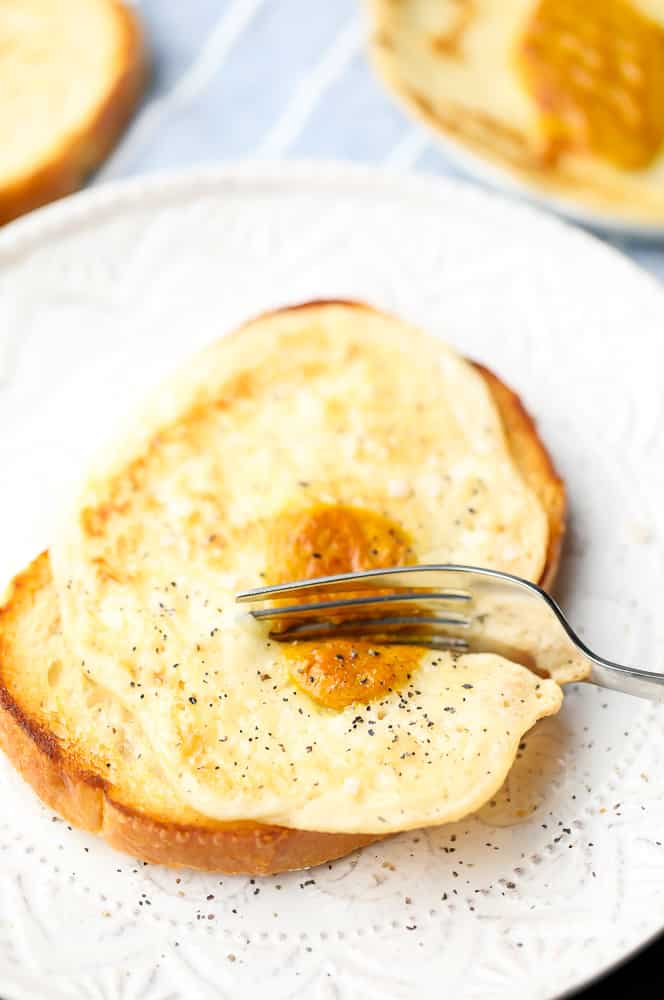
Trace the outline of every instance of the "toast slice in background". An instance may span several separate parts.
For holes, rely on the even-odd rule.
[[[47,552],[43,554],[15,579],[0,614],[0,746],[43,801],[77,827],[103,836],[112,846],[151,862],[231,873],[267,874],[312,866],[337,858],[377,839],[373,834],[325,833],[271,826],[255,822],[223,823],[208,819],[177,798],[161,773],[158,761],[149,753],[136,754],[136,745],[143,742],[135,720],[110,698],[107,703],[94,684],[87,689],[84,672],[65,658],[56,593]],[[551,583],[557,567],[564,527],[565,489],[519,398],[488,370],[479,368],[498,408],[515,462],[546,510],[549,524],[548,558],[542,582]],[[98,727],[101,741],[90,739],[95,713],[119,713],[116,740],[111,726]]]
[[[147,57],[137,17],[119,0],[3,0],[0,16],[0,88],[4,97],[0,109],[0,224],[80,188],[90,173],[108,156],[134,110],[147,79]]]

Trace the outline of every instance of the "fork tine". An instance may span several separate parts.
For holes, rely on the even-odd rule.
[[[405,591],[395,594],[380,594],[375,596],[359,597],[310,602],[304,604],[282,605],[251,611],[252,616],[257,619],[274,619],[298,617],[309,617],[328,612],[337,615],[342,611],[351,614],[356,610],[367,611],[374,607],[401,605],[405,603],[410,607],[426,607],[431,603],[435,608],[436,604],[458,599],[458,595],[449,596],[447,592],[418,592]],[[463,623],[467,621],[463,615],[450,613],[448,619],[449,623]]]
[[[470,600],[472,596],[459,585],[459,575],[471,571],[471,567],[442,565],[419,566],[369,570],[364,572],[348,573],[297,581],[243,591],[236,595],[236,602],[247,603],[268,600],[282,600],[330,592],[341,593],[366,589],[407,588],[412,592],[419,591],[425,593],[434,587],[441,594],[440,577],[448,574],[454,585],[444,591],[447,598],[453,600]]]
[[[365,631],[370,628],[374,629],[392,629],[407,625],[410,629],[423,628],[429,634],[433,628],[450,627],[468,629],[471,623],[468,619],[434,615],[417,617],[413,615],[389,615],[379,618],[368,618],[346,619],[338,622],[318,621],[308,624],[313,627],[320,623],[331,630],[335,630],[347,628],[359,628]]]
[[[537,660],[531,651],[505,642],[498,638],[475,634],[472,630],[472,622],[466,620],[466,624],[448,620],[442,616],[417,617],[409,616],[388,616],[381,618],[334,621],[320,620],[299,620],[282,630],[271,631],[270,636],[274,641],[285,642],[321,638],[325,639],[350,637],[367,638],[379,645],[414,645],[435,649],[462,653],[466,652],[498,654],[545,676],[547,672],[538,670]]]
[[[320,638],[348,637],[369,638],[378,645],[414,645],[437,649],[451,650],[464,652],[469,650],[469,642],[461,637],[432,631],[430,626],[427,631],[419,632],[397,628],[390,630],[389,623],[373,621],[365,622],[346,622],[339,625],[327,622],[303,622],[286,631],[269,633],[272,639],[282,642]],[[413,622],[409,619],[408,623],[412,626]]]

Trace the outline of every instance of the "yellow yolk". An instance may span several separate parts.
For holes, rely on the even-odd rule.
[[[517,68],[527,89],[537,103],[543,137],[543,159],[553,161],[566,149],[584,150],[622,169],[634,170],[648,167],[664,143],[664,29],[626,0],[539,0],[520,40],[516,54]]]
[[[269,558],[267,564],[275,582],[280,582],[413,563],[413,555],[406,535],[396,522],[365,509],[321,504],[280,515],[272,525],[268,545]],[[367,641],[333,640],[297,641],[283,647],[289,661],[289,672],[293,681],[319,704],[329,708],[341,709],[354,702],[369,702],[401,686],[420,659],[422,650],[416,646],[385,647]]]
[[[342,709],[353,703],[368,703],[401,688],[422,659],[422,648],[415,646],[391,646],[373,645],[365,640],[336,639],[328,642],[295,642],[286,648],[291,664],[289,670],[292,680],[319,704],[327,708]]]
[[[309,578],[413,563],[413,557],[407,537],[401,528],[388,518],[364,509],[338,505],[317,504],[311,507],[284,513],[278,516],[270,527],[267,566],[272,582],[277,583]]]

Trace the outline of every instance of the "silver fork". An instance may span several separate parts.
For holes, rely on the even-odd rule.
[[[489,569],[458,565],[419,565],[327,576],[245,591],[236,596],[237,602],[271,602],[269,606],[251,610],[252,617],[271,626],[270,636],[281,641],[346,636],[364,637],[380,643],[421,645],[458,652],[498,652],[545,675],[554,667],[561,678],[566,672],[601,687],[664,703],[664,674],[628,667],[605,659],[589,649],[572,628],[557,603],[540,587],[519,577]]]

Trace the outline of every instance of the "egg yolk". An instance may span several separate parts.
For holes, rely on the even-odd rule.
[[[539,107],[544,161],[554,162],[567,148],[586,151],[622,169],[631,170],[645,168],[653,161],[664,141],[664,29],[627,0],[539,0],[527,23],[516,52],[517,69],[525,86]]]
[[[285,512],[279,515],[270,527],[267,564],[269,581],[276,584],[289,581],[412,563],[413,557],[407,536],[399,526],[388,518],[365,509],[339,505],[318,504],[304,509]]]
[[[401,527],[388,518],[368,510],[348,506],[319,504],[305,509],[284,512],[277,517],[270,528],[267,550],[268,579],[273,583],[409,564],[415,560],[407,535]],[[422,656],[422,647],[372,645],[371,641],[336,639],[284,643],[283,649],[289,661],[289,672],[292,680],[318,703],[328,708],[341,709],[354,702],[370,702],[403,685]]]
[[[326,642],[296,642],[286,647],[291,679],[321,706],[340,710],[355,702],[368,703],[404,686],[422,656],[422,649],[415,646],[393,646],[373,645],[365,640],[348,640],[337,639]]]

